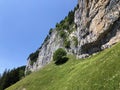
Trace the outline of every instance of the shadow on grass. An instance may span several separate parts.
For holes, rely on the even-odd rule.
[[[67,62],[69,59],[68,57],[65,57],[60,60],[55,62],[56,65],[61,65]]]

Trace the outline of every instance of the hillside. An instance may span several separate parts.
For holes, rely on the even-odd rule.
[[[62,65],[56,65],[52,62],[48,65],[47,65],[39,71],[37,72],[35,72],[25,78],[7,89],[5,90],[120,90],[120,67],[119,69],[120,63],[120,43],[118,43],[110,48],[91,56],[91,57],[85,59],[77,60],[76,59],[74,56],[69,56],[69,61]]]

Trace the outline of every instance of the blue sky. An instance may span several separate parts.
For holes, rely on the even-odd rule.
[[[68,12],[76,6],[77,2],[77,0],[35,0],[0,0],[0,73],[2,73],[6,68],[8,69],[12,69],[12,68],[24,65],[26,65],[27,61],[27,57],[28,57],[30,53],[34,52],[37,48],[39,48],[47,34],[48,34],[50,28],[54,28],[56,23],[63,19],[68,13]]]

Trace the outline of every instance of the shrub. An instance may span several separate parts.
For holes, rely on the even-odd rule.
[[[46,38],[45,37],[44,43],[47,42],[50,37],[48,34]]]
[[[68,21],[70,25],[73,23],[74,23],[74,11],[70,11],[68,15]]]
[[[35,61],[36,63],[39,53],[38,49],[35,53],[30,54],[29,59],[30,57],[31,63],[30,63],[32,66]]]
[[[52,27],[49,31],[49,35],[51,35],[53,31]]]
[[[62,29],[59,33],[60,37],[65,39],[67,36],[65,31],[63,30]]]
[[[70,48],[70,41],[69,40],[65,40],[64,43],[65,48]]]
[[[67,54],[67,53],[64,49],[60,48],[56,50],[53,55],[53,59],[55,62],[56,63],[63,63],[65,59],[64,58]]]

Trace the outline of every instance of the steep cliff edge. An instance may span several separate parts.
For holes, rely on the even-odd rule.
[[[68,17],[65,18],[65,20],[61,21],[60,24],[57,24],[55,29],[52,29],[42,45],[36,52],[36,53],[31,54],[28,59],[28,63],[26,67],[26,72],[31,71],[35,71],[39,69],[50,62],[52,60],[52,56],[55,50],[56,50],[59,48],[65,48],[68,53],[73,54],[80,58],[84,58],[92,54],[107,48],[111,47],[111,45],[115,44],[115,43],[120,41],[120,1],[118,0],[78,0],[79,6],[80,7],[75,8],[73,12],[69,13]],[[74,19],[68,18],[72,16],[71,14],[74,14]],[[62,27],[60,26],[61,24],[62,26]]]

